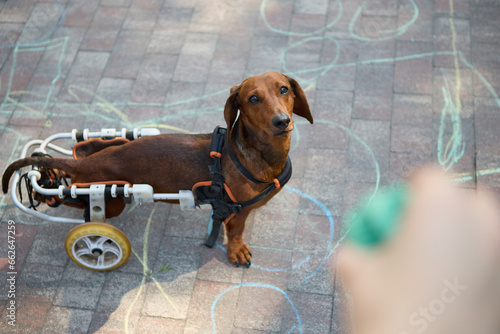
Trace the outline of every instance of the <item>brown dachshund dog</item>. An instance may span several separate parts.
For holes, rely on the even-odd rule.
[[[174,193],[184,189],[191,189],[196,182],[212,180],[208,167],[213,161],[209,154],[212,134],[165,134],[156,136],[146,137],[120,145],[94,148],[93,153],[78,160],[40,157],[26,158],[15,162],[8,167],[3,176],[2,184],[4,193],[7,193],[10,176],[18,169],[30,165],[59,169],[65,172],[73,183],[84,183],[115,180],[125,181],[134,184],[150,184],[156,193]],[[225,104],[224,115],[227,126],[227,144],[239,161],[255,178],[266,181],[271,181],[281,173],[285,166],[290,148],[291,132],[294,128],[292,113],[305,118],[312,124],[313,120],[305,94],[297,81],[277,72],[270,72],[263,75],[248,78],[239,85],[231,88],[230,95]],[[251,254],[249,248],[242,239],[246,219],[252,210],[263,205],[281,189],[276,189],[263,200],[243,209],[241,213],[233,216],[225,222],[228,240],[227,251],[229,261],[234,264],[250,264]],[[221,164],[225,182],[239,203],[253,198],[265,189],[267,185],[252,183],[240,172],[228,156],[224,147],[222,154]],[[118,215],[125,207],[123,199],[117,198],[106,205],[107,218]]]

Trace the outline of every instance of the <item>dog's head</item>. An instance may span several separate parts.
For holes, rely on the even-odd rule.
[[[292,113],[305,118],[312,124],[313,118],[304,92],[296,80],[282,74],[275,72],[270,72],[259,76],[251,77],[245,80],[238,86],[231,88],[230,95],[225,104],[224,115],[228,130],[229,131],[233,125],[236,119],[239,109],[240,113],[239,117],[245,128],[260,138],[269,137],[284,137],[295,127],[292,118]]]

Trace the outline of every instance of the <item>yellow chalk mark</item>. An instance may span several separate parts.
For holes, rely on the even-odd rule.
[[[144,275],[148,272],[147,259],[147,252],[149,232],[152,219],[154,213],[156,208],[155,204],[148,219],[144,233],[143,252],[143,256],[141,262],[143,266],[143,273]],[[146,276],[143,277],[139,289],[137,293],[126,312],[125,321],[125,332],[128,334],[129,330],[128,326],[130,315],[132,309],[139,297],[142,291],[144,284],[146,280]],[[133,249],[132,248],[133,254],[139,258]]]
[[[13,99],[9,96],[8,98],[7,96],[7,101],[14,103],[15,103],[15,105],[24,109],[27,111],[37,114],[42,115],[43,117],[43,113],[26,105],[22,103],[20,103]]]
[[[142,251],[142,259],[136,252],[132,247],[132,252],[137,258],[143,267],[143,277],[140,284],[139,289],[137,293],[128,308],[125,316],[124,325],[125,333],[128,334],[129,332],[129,322],[130,316],[132,309],[137,301],[142,291],[147,278],[148,277],[152,278],[158,288],[167,301],[178,314],[180,314],[179,310],[173,303],[156,279],[152,276],[152,272],[150,270],[148,266],[148,239],[152,220],[154,213],[156,209],[156,203],[148,218],[146,226],[144,232],[144,239]]]
[[[73,84],[68,87],[68,93],[80,102],[81,102],[79,95],[77,95],[75,91],[78,90],[91,96],[101,102],[96,102],[96,106],[100,107],[107,113],[111,113],[116,114],[119,118],[121,120],[127,124],[131,124],[126,115],[120,110],[114,106],[111,102],[89,90],[83,87],[78,86]],[[86,110],[89,111],[88,106],[85,106]]]
[[[165,129],[179,132],[184,133],[191,133],[191,131],[177,127],[164,124],[155,124],[149,123],[151,124],[143,124],[140,126],[144,128],[149,127],[163,129]]]
[[[306,92],[314,88],[315,86],[314,82],[313,84],[310,85],[305,88],[304,91]]]
[[[463,182],[472,181],[474,178],[474,176],[477,178],[480,176],[483,176],[496,174],[500,174],[500,168],[490,168],[492,169],[488,169],[477,171],[474,175],[471,173],[462,173],[454,174],[453,181],[458,182]]]

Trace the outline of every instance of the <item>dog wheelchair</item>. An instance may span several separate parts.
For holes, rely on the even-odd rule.
[[[78,225],[69,232],[65,240],[65,249],[69,257],[77,264],[87,269],[99,271],[113,270],[123,265],[131,255],[131,245],[125,234],[118,228],[106,222],[106,203],[120,197],[127,203],[135,202],[140,204],[163,200],[168,201],[179,201],[182,210],[193,209],[204,206],[202,202],[196,203],[192,190],[181,190],[177,193],[154,193],[152,186],[147,184],[132,184],[122,181],[95,182],[83,184],[69,184],[69,178],[63,171],[37,166],[32,166],[28,172],[22,175],[22,168],[15,172],[10,193],[15,206],[26,213],[47,221],[59,223],[74,223]],[[132,140],[140,140],[141,137],[158,135],[160,130],[151,128],[129,130],[123,129],[119,131],[112,129],[103,129],[98,132],[72,130],[72,132],[55,134],[44,140],[33,140],[28,142],[21,151],[20,159],[25,158],[28,152],[32,152],[32,156],[48,156],[48,151],[53,151],[77,159],[79,155],[92,154],[91,147],[92,143],[96,141],[105,141],[107,146],[119,145]],[[53,208],[63,204],[86,210],[83,219],[68,218],[52,216],[37,210],[37,206],[43,203]],[[56,145],[52,142],[62,139],[71,140],[75,143],[72,151]],[[23,205],[23,184],[29,198],[29,206]]]

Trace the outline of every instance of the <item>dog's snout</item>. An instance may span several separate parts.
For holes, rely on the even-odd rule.
[[[276,116],[272,119],[272,124],[277,128],[281,130],[285,130],[288,126],[290,122],[291,121],[289,116],[287,114],[281,113],[280,115]]]

